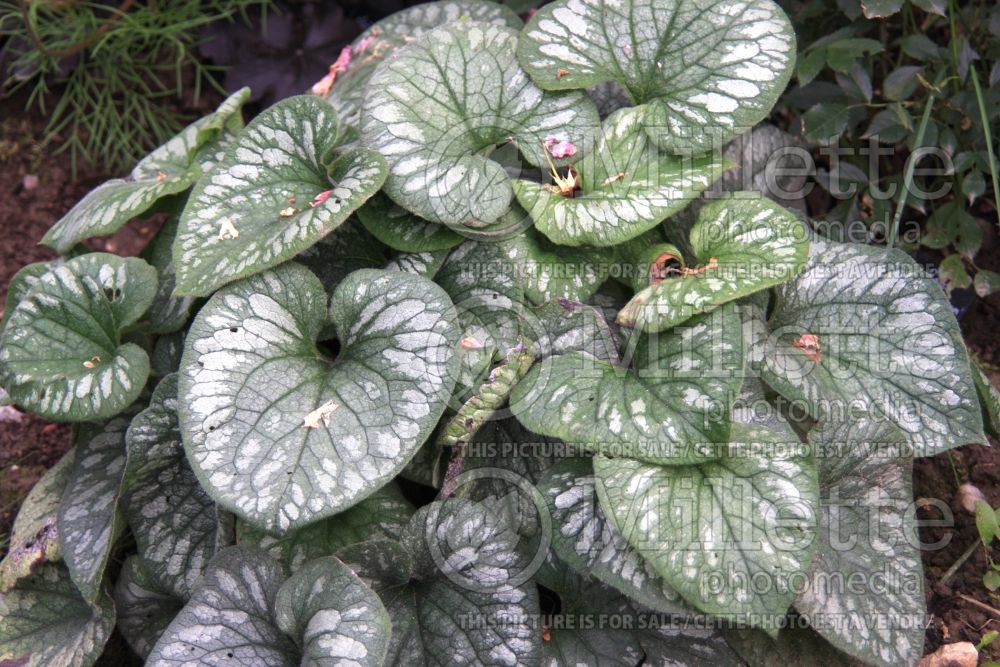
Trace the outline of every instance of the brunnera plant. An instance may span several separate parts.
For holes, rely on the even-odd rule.
[[[939,288],[902,252],[819,239],[795,215],[757,193],[734,193],[707,203],[701,196],[731,166],[721,146],[766,117],[794,69],[795,39],[784,13],[769,0],[556,1],[538,10],[526,25],[505,6],[476,0],[444,0],[410,8],[373,25],[348,48],[312,93],[284,100],[242,125],[242,90],[141,161],[127,178],[109,181],[85,197],[42,239],[64,258],[26,267],[12,280],[0,340],[0,381],[13,403],[48,419],[77,423],[74,447],[33,489],[17,518],[0,574],[0,660],[19,665],[93,665],[114,627],[148,664],[499,664],[914,664],[922,653],[925,608],[911,489],[912,459],[985,439],[975,383],[954,316]],[[168,219],[141,259],[81,251],[80,242],[157,212]],[[838,586],[837,581],[878,578],[888,586]]]

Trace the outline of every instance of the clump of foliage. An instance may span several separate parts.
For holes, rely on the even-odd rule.
[[[214,71],[197,56],[201,28],[216,22],[245,18],[248,9],[269,7],[269,0],[187,0],[139,3],[127,0],[116,6],[105,2],[13,0],[0,2],[0,41],[6,41],[0,54],[0,87],[10,91],[29,86],[28,106],[48,116],[47,140],[59,142],[58,151],[68,151],[75,171],[80,159],[114,172],[133,163],[140,155],[177,133],[190,118],[177,110],[184,104],[196,104],[205,85],[219,88]]]
[[[53,227],[43,240],[64,258],[23,268],[12,283],[0,340],[0,382],[14,403],[41,416],[78,423],[74,448],[33,490],[16,521],[9,556],[1,563],[0,659],[35,665],[91,664],[114,626],[149,664],[731,664],[914,664],[922,653],[925,606],[912,503],[911,460],[984,439],[981,403],[956,321],[940,288],[902,251],[821,239],[793,214],[757,193],[735,192],[707,202],[698,197],[729,168],[720,147],[766,117],[793,74],[797,41],[785,15],[771,0],[621,0],[556,0],[524,23],[505,6],[474,0],[442,0],[393,14],[361,34],[309,94],[285,99],[242,126],[244,89],[139,162],[129,177],[99,186]],[[80,242],[156,211],[172,216],[140,259],[80,252]]]
[[[799,117],[805,137],[824,145],[841,147],[839,161],[821,169],[816,181],[833,194],[836,201],[825,217],[831,221],[858,220],[871,227],[873,237],[891,238],[903,224],[903,245],[912,250],[920,246],[940,252],[940,275],[948,291],[970,289],[983,298],[1000,289],[1000,274],[976,263],[984,238],[997,233],[997,207],[1000,196],[1000,168],[995,149],[1000,124],[1000,6],[995,3],[930,0],[876,0],[837,2],[811,1],[784,3],[799,27],[800,50],[794,88],[785,98],[793,114]],[[910,172],[902,168],[902,157],[925,154]]]

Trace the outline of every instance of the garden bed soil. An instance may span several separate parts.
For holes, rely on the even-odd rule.
[[[981,578],[986,569],[985,552],[980,548],[945,585],[938,584],[942,575],[977,538],[974,518],[959,508],[955,496],[959,485],[968,480],[980,488],[993,506],[1000,506],[1000,448],[972,445],[931,458],[918,460],[914,472],[916,498],[940,498],[953,508],[955,528],[923,528],[923,542],[931,542],[951,533],[950,543],[943,549],[924,552],[929,620],[925,651],[930,652],[946,642],[967,641],[977,643],[984,633],[1000,627],[1000,600],[983,586]],[[5,300],[9,281],[24,264],[55,258],[54,252],[36,243],[48,228],[87,192],[109,176],[97,169],[83,166],[74,182],[67,158],[43,159],[47,154],[41,140],[44,121],[23,112],[23,99],[0,100],[0,156],[0,302]],[[38,478],[68,450],[71,437],[71,426],[51,424],[31,415],[19,415],[9,410],[0,415],[0,556],[5,550],[9,528],[21,500]],[[1000,386],[1000,344],[996,333],[1000,328],[1000,299],[995,295],[974,305],[962,320],[963,331],[973,353],[993,367],[990,373],[993,384]],[[133,221],[113,237],[88,241],[90,249],[128,255],[138,254],[157,230],[156,222]],[[100,665],[129,665],[133,660],[116,632]],[[995,240],[976,258],[981,267],[1000,270],[1000,253]],[[1000,641],[984,650],[984,656],[1000,661]],[[933,512],[920,510],[919,517],[937,518]]]

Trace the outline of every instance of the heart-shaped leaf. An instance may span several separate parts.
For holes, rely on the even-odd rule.
[[[683,158],[659,151],[643,130],[643,113],[631,108],[617,111],[605,121],[595,149],[573,165],[578,184],[577,190],[565,195],[551,185],[522,180],[515,181],[513,187],[519,203],[529,212],[539,231],[556,243],[567,245],[613,246],[633,238],[654,227],[673,213],[685,207],[722,174],[726,163],[714,153],[694,158]]]
[[[415,253],[448,249],[457,246],[463,241],[463,237],[444,226],[424,220],[395,204],[383,195],[377,194],[363,206],[358,209],[357,216],[367,231],[380,241],[392,248],[404,252]]]
[[[122,342],[122,332],[141,317],[153,300],[157,282],[155,270],[142,260],[92,252],[52,268],[38,279],[10,315],[0,340],[0,382],[15,403],[41,416],[60,421],[83,421],[105,419],[121,412],[139,396],[149,372],[149,361],[145,351],[135,344]]]
[[[56,561],[60,558],[57,534],[57,514],[62,495],[73,468],[73,452],[65,455],[37,481],[22,503],[10,532],[6,555],[0,563],[0,594],[9,591],[19,579],[27,577],[43,563]]]
[[[718,457],[715,444],[728,438],[730,405],[741,379],[743,362],[741,349],[728,340],[728,333],[740,327],[735,305],[699,318],[686,327],[654,337],[639,337],[633,367],[616,366],[575,351],[538,362],[513,392],[510,409],[529,430],[576,444],[588,451],[602,451],[614,455],[624,455],[655,463],[684,465]]]
[[[109,595],[104,591],[90,604],[82,598],[76,589],[65,567],[55,562],[41,565],[37,573],[19,581],[15,588],[0,599],[0,664],[21,667],[85,667],[96,663],[115,624],[115,608]]]
[[[243,127],[241,108],[250,95],[250,88],[243,88],[225,100],[215,112],[196,121],[140,161],[127,178],[110,180],[89,193],[47,232],[41,242],[66,255],[81,241],[94,236],[113,234],[130,220],[149,211],[160,199],[187,190],[206,171],[214,165],[216,151]]]
[[[360,270],[349,275],[334,291],[329,317],[337,332],[341,352],[329,360],[315,345],[320,331],[327,322],[326,296],[317,278],[302,266],[289,264],[235,284],[213,296],[193,322],[186,341],[180,381],[180,424],[189,461],[202,484],[215,501],[258,527],[273,532],[285,532],[347,509],[385,484],[397,474],[430,433],[442,413],[455,382],[459,331],[451,302],[442,290],[426,279],[399,272]]]
[[[458,499],[450,499],[423,507],[414,515],[406,541],[415,568],[414,577],[406,587],[382,590],[392,620],[393,632],[386,664],[415,665],[504,664],[537,664],[541,655],[541,633],[532,620],[538,609],[537,589],[532,582],[523,581],[525,557],[517,552],[517,537],[500,519],[481,505]],[[475,619],[504,619],[498,623],[479,623]]]
[[[912,451],[904,436],[893,424],[866,419],[858,422],[826,422],[809,433],[809,439],[817,448],[822,507],[820,537],[807,584],[797,598],[794,606],[824,638],[841,650],[870,664],[888,667],[914,664],[922,657],[926,611],[923,587],[923,572],[914,517],[910,510],[914,495],[911,481]],[[835,582],[869,582],[860,586],[840,585]]]
[[[75,443],[74,465],[66,484],[58,512],[57,525],[59,548],[73,581],[86,600],[93,601],[100,594],[106,566],[113,546],[124,526],[118,505],[125,462],[125,437],[130,415],[122,415],[102,424],[85,423],[78,427]]]
[[[788,82],[794,69],[796,46],[794,31],[782,10],[772,0],[751,0],[724,7],[709,0],[626,0],[611,7],[601,0],[560,0],[540,8],[522,32],[517,57],[532,79],[545,90],[581,89],[610,80],[622,85],[636,104],[646,104],[646,130],[662,149],[678,152],[702,152],[717,147],[766,118]]]
[[[815,418],[823,421],[863,410],[876,420],[886,419],[902,429],[917,456],[928,456],[972,442],[987,442],[966,349],[951,307],[938,285],[904,252],[859,245],[813,241],[807,271],[780,289],[769,322],[771,332],[761,371],[762,380],[788,398],[803,403]]]
[[[164,631],[184,606],[184,600],[176,597],[164,588],[159,579],[151,573],[147,564],[136,554],[126,560],[115,587],[114,600],[117,613],[117,627],[128,644],[141,658],[146,659]]]
[[[192,597],[168,626],[154,646],[146,663],[151,667],[192,664],[220,664],[227,658],[238,664],[258,664],[279,667],[298,665],[298,649],[293,639],[284,634],[277,626],[273,611],[275,598],[284,579],[280,565],[257,550],[240,547],[231,547],[220,552],[209,565],[203,578]]]
[[[572,459],[557,464],[547,471],[539,482],[538,487],[545,499],[555,527],[552,538],[552,547],[557,555],[578,573],[591,575],[622,592],[630,598],[655,610],[670,614],[686,613],[687,609],[679,594],[658,575],[650,562],[644,559],[609,522],[598,502],[591,462],[585,459]]]
[[[193,664],[226,664],[227,658],[235,664],[274,666],[355,664],[360,667],[381,665],[388,639],[386,613],[377,596],[352,571],[332,557],[313,561],[286,581],[279,564],[259,550],[242,547],[231,547],[222,551],[213,559],[193,596],[167,628],[155,646],[146,664],[157,667]]]
[[[795,594],[794,585],[807,570],[813,553],[819,510],[819,494],[816,468],[810,449],[797,442],[784,442],[781,435],[764,428],[733,424],[728,453],[717,461],[691,466],[660,466],[628,458],[594,457],[594,470],[600,504],[618,530],[688,602],[708,613],[746,618],[749,623],[774,630],[776,620],[784,616]]]
[[[344,69],[337,71],[326,99],[336,110],[343,123],[357,126],[359,112],[364,99],[366,85],[379,64],[399,49],[424,33],[443,25],[465,19],[520,29],[524,24],[512,10],[504,5],[478,0],[445,0],[424,3],[396,12],[377,22],[359,35],[350,45],[350,57]]]
[[[147,408],[134,417],[126,435],[126,466],[122,481],[122,509],[147,569],[165,589],[180,599],[188,598],[207,564],[225,539],[221,534],[217,506],[199,484],[186,460],[177,420],[177,374],[170,374],[158,384]]]
[[[289,571],[296,571],[307,561],[325,556],[334,555],[340,550],[350,545],[366,541],[382,539],[400,539],[414,511],[413,507],[402,495],[397,485],[390,483],[352,507],[334,516],[327,518],[281,536],[273,536],[242,521],[237,524],[237,543],[260,547],[273,557],[278,559]]]
[[[339,123],[334,110],[313,96],[298,96],[281,101],[256,117],[230,146],[221,162],[196,185],[185,207],[174,245],[174,262],[177,269],[177,294],[204,296],[226,283],[273,267],[303,251],[342,224],[347,217],[381,187],[386,173],[385,161],[373,151],[358,148],[336,156]]]
[[[381,667],[387,651],[391,629],[389,616],[376,593],[371,589],[350,569],[335,557],[331,556],[310,561],[286,581],[278,591],[274,605],[277,625],[289,636],[298,638],[303,657],[303,663],[320,667],[334,667],[346,665]]]
[[[417,37],[408,47],[382,63],[371,78],[361,116],[362,143],[384,155],[390,166],[384,192],[402,207],[430,221],[449,224],[492,223],[508,211],[513,195],[510,180],[502,165],[482,154],[497,144],[513,141],[529,163],[539,167],[547,162],[543,140],[556,135],[581,147],[589,147],[599,124],[596,108],[584,93],[547,93],[530,82],[514,57],[518,32],[511,28],[470,21],[458,21]]]
[[[703,207],[690,233],[690,240],[697,266],[684,267],[636,294],[620,312],[617,320],[619,324],[645,331],[663,331],[683,322],[695,314],[710,311],[720,305],[787,281],[803,270],[808,255],[808,243],[804,227],[792,213],[759,195],[756,199],[732,199],[715,202]]]

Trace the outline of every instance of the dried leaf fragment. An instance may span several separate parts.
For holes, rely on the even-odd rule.
[[[802,350],[806,357],[812,361],[817,363],[821,362],[821,348],[819,336],[812,334],[803,334],[797,340],[793,342],[793,347]]]
[[[232,221],[228,218],[224,218],[220,223],[220,232],[218,238],[219,240],[234,239],[238,238],[239,233]]]
[[[335,401],[331,399],[306,415],[303,420],[303,426],[306,428],[319,428],[321,421],[324,426],[329,426],[330,415],[339,408],[339,404]]]

